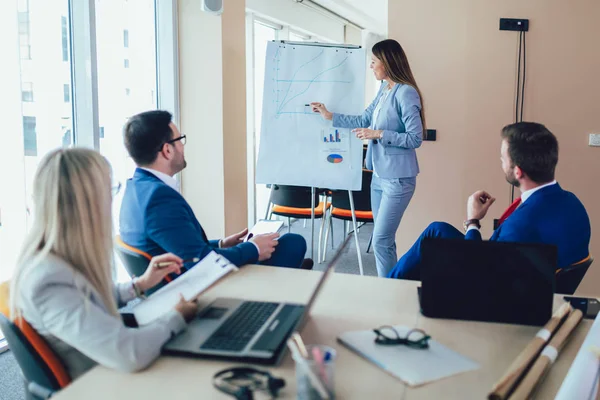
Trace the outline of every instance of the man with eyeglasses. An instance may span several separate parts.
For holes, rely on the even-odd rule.
[[[125,243],[153,256],[169,252],[176,254],[183,259],[202,258],[212,251],[219,253],[238,266],[259,262],[266,265],[296,268],[311,269],[313,264],[312,260],[304,258],[306,250],[306,242],[302,236],[295,234],[285,234],[280,237],[278,233],[254,236],[249,242],[243,242],[248,229],[219,240],[209,240],[203,228],[196,218],[190,206],[180,193],[179,183],[173,176],[185,168],[184,146],[186,138],[172,121],[172,115],[166,111],[155,110],[141,113],[130,118],[124,129],[124,142],[129,154],[137,165],[133,178],[128,180],[121,207],[120,218],[120,237]]]

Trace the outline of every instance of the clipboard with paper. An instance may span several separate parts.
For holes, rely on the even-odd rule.
[[[165,314],[170,310],[178,303],[180,294],[187,300],[191,300],[207,289],[219,280],[228,274],[239,269],[235,265],[231,263],[224,257],[213,251],[175,280],[160,289],[136,306],[132,310],[137,322],[140,326],[148,324]]]

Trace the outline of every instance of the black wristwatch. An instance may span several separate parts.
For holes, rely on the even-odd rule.
[[[466,232],[469,226],[472,225],[476,226],[479,230],[481,227],[479,220],[480,219],[469,219],[465,221],[464,220],[463,227],[465,232]]]

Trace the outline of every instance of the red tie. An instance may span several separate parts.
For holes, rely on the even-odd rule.
[[[520,204],[521,203],[521,199],[520,197],[516,199],[515,199],[513,203],[507,208],[498,221],[498,226],[500,226],[514,211]]]

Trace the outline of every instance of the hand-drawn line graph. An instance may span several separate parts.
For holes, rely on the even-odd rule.
[[[342,67],[348,61],[348,55],[339,63],[327,69],[314,73],[314,77],[307,79],[296,79],[299,73],[308,66],[322,57],[324,53],[323,49],[314,57],[308,61],[300,65],[293,73],[291,79],[279,79],[280,48],[278,48],[274,57],[276,73],[275,72],[276,110],[276,117],[282,114],[302,114],[319,116],[319,113],[309,113],[290,110],[286,110],[286,106],[293,100],[307,92],[314,83],[336,83],[351,84],[351,81],[338,79],[319,79],[323,74]],[[296,85],[295,89],[300,86],[298,93],[291,95],[292,85]],[[280,92],[284,92],[283,96],[280,100]],[[282,86],[286,88],[281,89]]]

